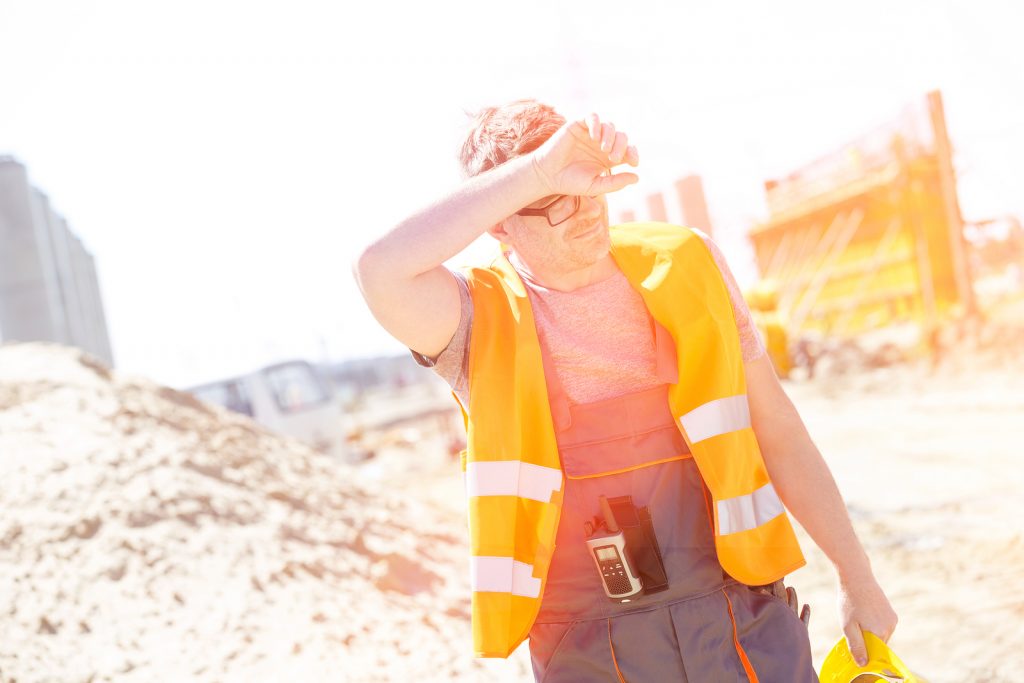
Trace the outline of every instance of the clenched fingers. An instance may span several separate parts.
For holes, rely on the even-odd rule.
[[[862,633],[859,624],[851,623],[844,630],[847,643],[850,651],[858,665],[863,666],[868,662],[866,647]]]
[[[637,150],[635,146],[628,146],[626,152],[624,161],[630,165],[636,167],[639,163],[639,155]]]
[[[639,163],[639,157],[635,147],[629,146],[626,134],[616,130],[614,124],[607,122],[602,123],[597,114],[593,113],[586,117],[585,122],[590,139],[599,148],[601,153],[607,155],[609,161],[613,164],[625,162],[635,166]]]
[[[613,124],[609,123],[604,123],[601,127],[601,151],[609,155],[615,142],[616,132]]]
[[[608,155],[610,160],[614,164],[621,163],[628,147],[628,141],[626,136],[624,133],[618,132],[615,136],[614,142]]]

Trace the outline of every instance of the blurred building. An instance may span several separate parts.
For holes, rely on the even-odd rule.
[[[908,325],[918,328],[922,339],[931,339],[940,327],[974,313],[976,304],[941,93],[934,91],[909,103],[897,116],[852,140],[844,146],[801,167],[783,177],[765,181],[769,220],[749,231],[760,275],[778,290],[778,312],[790,334],[844,339]]]
[[[377,388],[399,388],[415,384],[433,381],[436,377],[433,373],[417,364],[409,353],[394,356],[346,360],[341,362],[321,366],[321,372],[329,378],[337,390],[341,390],[345,393],[358,393]]]
[[[618,223],[632,222],[638,220],[663,221],[699,229],[712,236],[712,226],[701,176],[689,175],[678,179],[673,184],[676,202],[667,202],[665,193],[658,191],[650,192],[643,197],[644,209],[638,212],[635,207],[622,207],[618,209],[617,218]]]
[[[709,235],[713,232],[702,181],[700,176],[690,175],[676,181],[674,185],[682,215],[682,224],[686,226],[700,229]]]
[[[64,218],[54,212],[46,195],[30,184],[25,167],[11,157],[0,156],[0,341],[50,341],[78,347],[112,366],[113,360],[94,259],[77,236],[70,231]]]
[[[659,192],[657,193],[649,194],[646,198],[647,211],[651,221],[663,222],[667,221],[667,212],[663,195]]]

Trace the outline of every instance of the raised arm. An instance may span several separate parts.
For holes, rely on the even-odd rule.
[[[621,173],[610,176],[600,175],[609,167],[625,162],[635,166],[639,160],[635,149],[627,146],[625,136],[593,115],[585,121],[568,122],[537,150],[463,182],[456,190],[399,223],[363,251],[353,266],[354,275],[373,314],[385,329],[411,349],[428,356],[435,356],[447,346],[459,323],[460,305],[458,286],[453,275],[442,264],[484,233],[522,208],[547,196],[561,194],[594,195],[617,190],[637,180],[635,173]]]

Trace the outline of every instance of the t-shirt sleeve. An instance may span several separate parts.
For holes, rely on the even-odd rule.
[[[447,346],[436,357],[432,358],[411,350],[414,360],[420,365],[431,369],[440,377],[447,382],[464,406],[468,406],[468,355],[473,312],[472,301],[465,276],[456,271],[454,274],[459,287],[461,308],[459,325]]]
[[[738,329],[743,361],[748,362],[756,360],[767,352],[758,330],[752,318],[748,305],[743,297],[723,254],[715,242],[709,236],[701,235],[708,247],[722,275],[728,291]]]

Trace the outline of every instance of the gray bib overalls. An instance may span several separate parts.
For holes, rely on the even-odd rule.
[[[783,599],[756,592],[726,575],[717,558],[703,481],[668,407],[668,384],[595,403],[570,405],[545,357],[549,397],[565,479],[565,493],[554,553],[538,617],[528,636],[534,673],[539,682],[601,681],[719,683],[754,680],[745,673],[744,657],[760,683],[816,683],[807,630]],[[598,497],[631,496],[635,505],[649,507],[669,582],[669,589],[649,595],[640,594],[627,603],[609,600],[585,543],[584,523],[599,513]],[[674,368],[661,367],[676,355],[659,349],[659,376],[671,376]]]

